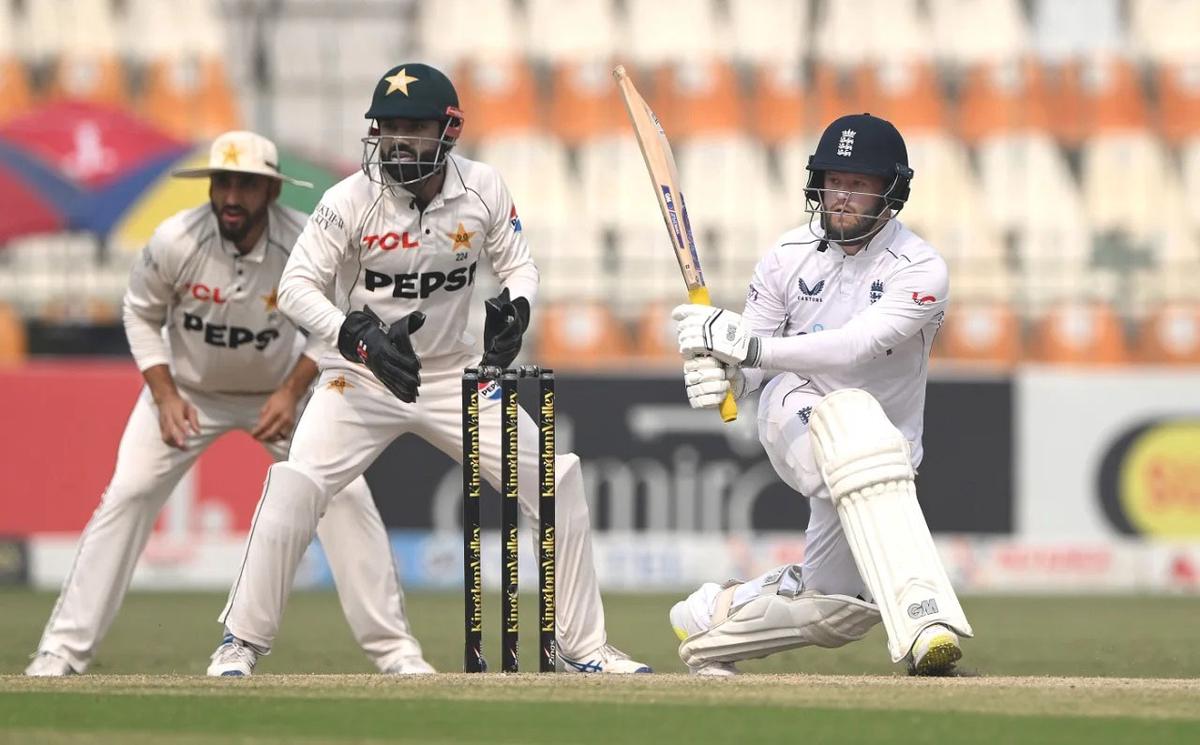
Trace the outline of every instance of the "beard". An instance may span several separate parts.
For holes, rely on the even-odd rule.
[[[243,240],[258,226],[266,220],[269,204],[265,204],[258,210],[254,212],[249,212],[243,208],[237,208],[237,212],[241,217],[240,225],[236,227],[228,226],[222,216],[222,209],[212,203],[212,209],[217,219],[219,232],[222,238],[235,244],[239,244]]]
[[[442,168],[442,162],[437,159],[437,149],[420,150],[400,145],[394,145],[386,154],[382,161],[383,168],[391,178],[401,184],[412,184],[427,178],[437,173]]]
[[[852,243],[857,240],[865,238],[877,228],[879,219],[884,211],[882,198],[877,204],[874,213],[863,214],[848,212],[839,212],[821,211],[821,226],[825,236],[834,241]]]

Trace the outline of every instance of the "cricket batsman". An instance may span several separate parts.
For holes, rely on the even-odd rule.
[[[716,408],[728,390],[743,398],[763,384],[758,415],[758,435],[780,479],[810,501],[804,563],[781,566],[751,580],[705,584],[669,611],[682,660],[695,674],[732,675],[736,662],[802,646],[837,647],[859,639],[882,619],[892,662],[905,661],[911,674],[950,674],[961,657],[960,638],[973,633],[938,556],[915,493],[914,474],[922,459],[923,413],[930,351],[948,302],[948,267],[934,248],[895,219],[909,195],[912,176],[902,135],[888,121],[863,113],[835,119],[824,132],[808,164],[808,224],[786,233],[757,265],[742,315],[708,306],[684,305],[674,309],[688,398],[693,408]]]

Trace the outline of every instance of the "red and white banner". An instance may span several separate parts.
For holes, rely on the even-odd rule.
[[[120,436],[143,383],[133,363],[69,361],[27,364],[16,368],[0,368],[0,409],[5,419],[0,431],[0,460],[3,476],[0,485],[0,536],[20,536],[41,533],[78,533],[86,524],[112,474]],[[226,536],[247,531],[270,458],[247,434],[233,433],[221,439],[204,454],[173,495],[156,527],[156,535],[167,534],[182,540],[204,536]]]

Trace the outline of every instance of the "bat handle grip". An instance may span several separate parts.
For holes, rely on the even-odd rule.
[[[736,420],[738,415],[738,410],[736,402],[731,392],[727,392],[725,397],[720,405],[719,410],[722,420],[726,423],[732,422]],[[689,289],[689,301],[694,304],[703,305],[711,305],[711,299],[708,290],[702,285],[697,287]]]
[[[725,397],[720,405],[719,410],[722,419],[725,423],[729,423],[735,421],[738,415],[738,408],[735,400],[731,392],[727,391]]]

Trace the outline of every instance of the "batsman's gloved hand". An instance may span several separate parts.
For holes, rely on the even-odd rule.
[[[484,350],[481,366],[510,367],[521,349],[523,333],[529,325],[530,307],[528,300],[522,296],[511,300],[509,290],[505,287],[498,296],[485,301]]]
[[[685,359],[708,354],[729,366],[757,367],[759,358],[759,340],[744,324],[740,315],[724,309],[704,305],[684,304],[673,309],[672,318],[676,321],[680,355]]]
[[[739,367],[725,365],[716,358],[708,356],[697,356],[684,361],[684,383],[690,406],[699,409],[720,407],[727,393],[732,393],[735,399],[740,397],[744,392],[746,381],[744,375]]]
[[[426,316],[416,310],[404,317],[387,329],[379,318],[367,305],[362,310],[349,313],[339,331],[337,348],[345,359],[366,365],[384,386],[403,402],[410,403],[415,402],[420,382],[420,361],[408,337],[423,325]]]

